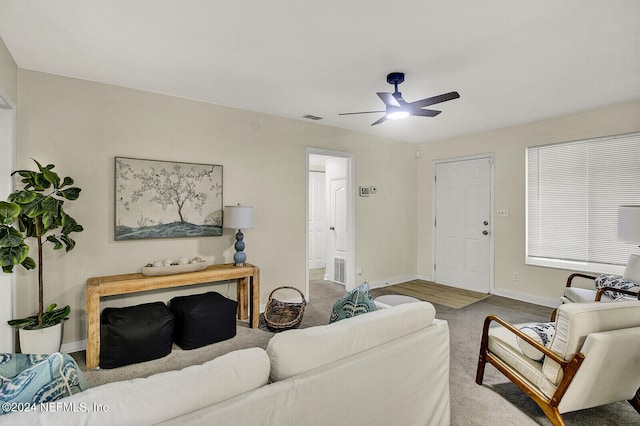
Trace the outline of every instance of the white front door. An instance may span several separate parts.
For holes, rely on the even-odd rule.
[[[326,244],[328,227],[326,221],[326,203],[327,199],[325,187],[325,172],[309,172],[309,199],[308,230],[309,252],[308,265],[309,269],[318,269],[325,268],[325,264],[327,253]]]
[[[492,228],[491,201],[491,158],[478,158],[473,159],[436,163],[435,190],[435,220],[434,224],[435,246],[434,280],[438,283],[484,293],[490,293],[491,267],[491,232]]]

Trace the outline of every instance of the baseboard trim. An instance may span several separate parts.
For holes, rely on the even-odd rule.
[[[558,307],[560,304],[560,299],[556,299],[532,295],[508,290],[498,289],[494,288],[491,294],[507,298],[521,301],[538,305],[554,308]]]
[[[86,350],[88,341],[89,340],[85,339],[83,340],[70,342],[62,344],[61,347],[60,351],[64,353],[69,353],[78,352],[84,350]]]
[[[368,281],[370,288],[379,288],[397,284],[409,281],[416,279],[425,279],[416,274],[411,274],[413,275],[402,276],[391,278],[385,280],[377,281]]]

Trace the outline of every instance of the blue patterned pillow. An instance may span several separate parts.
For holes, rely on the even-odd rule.
[[[521,327],[520,330],[533,339],[547,348],[551,347],[551,342],[555,333],[555,325],[554,321],[549,323],[541,323],[539,324]],[[524,355],[535,361],[542,361],[545,355],[539,350],[534,347],[530,344],[519,337],[517,337],[517,342]]]
[[[329,323],[332,323],[343,319],[352,317],[361,314],[376,310],[376,306],[371,294],[370,288],[367,282],[365,282],[354,289],[341,298],[334,304],[330,318]]]
[[[89,384],[79,369],[73,358],[67,354],[55,353],[50,355],[18,354],[0,354],[0,403],[2,407],[0,415],[11,411],[11,404],[40,404],[54,401],[90,388]]]
[[[631,281],[620,276],[603,274],[598,276],[595,280],[595,286],[597,290],[603,287],[610,287],[618,289],[627,290],[636,292],[640,290],[640,285],[639,287],[637,282]],[[611,291],[605,291],[605,295],[606,294],[614,299],[625,297],[626,295],[622,293]]]

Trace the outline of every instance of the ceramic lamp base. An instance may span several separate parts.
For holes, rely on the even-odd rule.
[[[240,267],[244,266],[246,261],[246,255],[244,252],[245,244],[243,240],[244,238],[243,234],[240,229],[236,234],[236,242],[234,246],[236,252],[234,255],[234,265]]]

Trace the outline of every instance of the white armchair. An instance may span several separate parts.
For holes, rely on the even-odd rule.
[[[486,362],[491,363],[538,404],[553,425],[565,425],[561,413],[593,407],[627,399],[640,414],[640,304],[636,301],[623,301],[616,303],[570,303],[561,305],[558,309],[555,324],[555,333],[546,346],[523,331],[522,327],[535,327],[536,324],[526,324],[512,325],[496,316],[489,316],[485,320],[476,379],[477,384],[482,385]],[[542,360],[536,360],[529,357],[531,351],[523,351],[525,346],[541,354]],[[493,323],[498,323],[498,327],[489,327]]]

